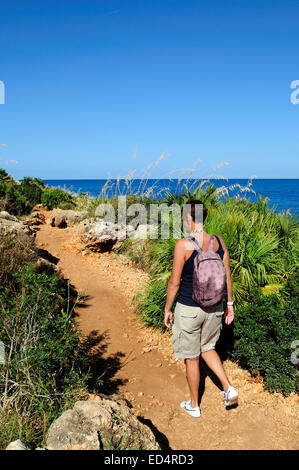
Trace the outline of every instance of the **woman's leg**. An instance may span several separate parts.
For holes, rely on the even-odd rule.
[[[198,406],[198,397],[200,377],[199,362],[199,356],[195,357],[197,358],[191,358],[185,359],[186,369],[186,375],[191,397],[191,402],[190,407],[194,408]]]
[[[217,352],[213,349],[206,351],[201,354],[202,357],[210,369],[213,371],[220,381],[222,385],[225,392],[227,391],[230,384],[226,375],[220,358]]]

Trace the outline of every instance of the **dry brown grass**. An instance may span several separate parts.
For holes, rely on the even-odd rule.
[[[9,286],[13,274],[20,272],[23,266],[29,262],[37,260],[37,249],[32,238],[24,233],[19,233],[13,237],[2,229],[0,229],[0,281],[2,285]]]
[[[202,189],[204,185],[210,184],[212,179],[229,181],[229,179],[223,176],[212,173],[206,178],[198,177],[194,177],[198,164],[202,161],[199,159],[196,160],[191,168],[182,168],[178,170],[172,170],[168,176],[169,184],[159,189],[157,188],[158,180],[157,178],[150,177],[151,171],[159,165],[166,157],[165,151],[154,161],[147,166],[140,179],[134,177],[136,170],[130,169],[125,177],[119,175],[116,179],[108,178],[99,194],[99,198],[110,199],[116,199],[118,195],[126,196],[133,195],[143,198],[159,198],[161,194],[166,191],[178,193],[185,192],[191,193],[197,190]],[[223,185],[216,190],[217,195],[221,196],[229,196],[232,191],[239,189],[239,191],[234,197],[237,199],[246,198],[246,194],[250,192],[256,194],[252,187],[252,180],[257,176],[254,175],[249,178],[246,186],[242,186],[237,183],[230,185]],[[219,168],[230,164],[227,162],[221,162],[212,169],[215,171]],[[137,189],[133,189],[133,184],[135,180],[140,180]],[[170,185],[176,179],[177,183],[175,190]],[[149,187],[148,183],[151,178],[155,180]],[[174,178],[173,174],[179,171],[178,177]],[[121,183],[124,179],[124,185],[121,190]],[[133,158],[136,159],[136,147]]]

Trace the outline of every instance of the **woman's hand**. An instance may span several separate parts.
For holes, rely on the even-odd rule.
[[[165,326],[169,329],[171,328],[171,324],[173,320],[173,315],[171,310],[166,310],[164,316],[164,320]]]
[[[225,313],[224,311],[225,324],[229,325],[234,319],[234,311],[233,306],[229,306],[231,305],[227,306],[226,305]]]

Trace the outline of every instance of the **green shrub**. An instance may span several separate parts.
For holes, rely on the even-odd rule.
[[[20,272],[25,265],[29,262],[37,261],[37,250],[33,238],[22,232],[19,233],[13,237],[0,228],[0,285],[3,287],[12,287],[14,284],[15,274]]]
[[[257,288],[252,292],[252,297],[246,306],[240,307],[235,312],[235,336],[237,343],[232,356],[241,366],[249,370],[252,375],[263,376],[265,388],[288,395],[293,391],[299,391],[298,372],[295,364],[291,363],[292,342],[299,339],[299,328],[298,305],[299,300],[298,289],[298,277],[293,274],[289,279],[281,295],[283,296],[283,302],[274,294],[266,296],[262,294],[261,289]]]
[[[21,188],[21,184],[17,182],[10,177],[4,169],[0,169],[0,209],[7,211],[11,214],[16,215],[21,215],[30,213],[31,209],[31,205],[23,193]]]
[[[5,446],[9,441],[19,438],[40,445],[51,422],[85,390],[88,377],[86,359],[79,346],[79,335],[76,324],[68,307],[68,296],[57,275],[50,276],[44,273],[37,273],[32,266],[23,266],[20,272],[15,275],[13,292],[6,287],[0,286],[0,340],[5,344],[6,359],[4,365],[0,366],[0,405],[1,415],[0,446]]]
[[[90,204],[90,198],[87,192],[82,192],[73,196],[73,200],[75,205],[74,209],[80,211],[87,210]]]
[[[149,272],[152,264],[152,261],[149,256],[149,247],[153,242],[149,239],[140,239],[126,238],[120,248],[119,253],[124,255],[132,260],[134,264],[134,266],[145,271],[145,272]]]
[[[174,238],[170,238],[165,240],[159,239],[155,240],[149,247],[149,251],[148,255],[151,261],[151,265],[149,269],[149,272],[154,275],[158,274],[167,273],[171,271],[172,267],[174,248],[177,240],[173,239]]]
[[[37,204],[41,203],[41,197],[44,186],[44,184],[42,180],[37,178],[25,177],[21,182],[20,189],[25,197],[32,207]]]
[[[14,181],[12,177],[6,172],[6,170],[0,168],[0,181],[5,183],[9,183]]]
[[[198,199],[202,201],[207,207],[212,207],[216,206],[220,203],[220,199],[217,192],[217,188],[214,184],[210,184],[204,189],[200,183],[196,188],[189,187],[185,187],[185,191],[182,192],[178,191],[174,193],[167,191],[165,201],[170,205],[175,203],[181,206],[185,204],[191,199]]]
[[[29,214],[34,205],[41,202],[41,196],[44,185],[42,179],[26,177],[20,183],[11,178],[4,169],[0,169],[0,206],[1,210],[5,210],[14,215],[22,215]]]
[[[17,215],[23,215],[31,213],[31,205],[24,195],[23,196],[22,191],[19,185],[17,186],[14,184],[10,184],[7,188],[6,194],[6,198],[7,202],[6,209],[10,214]]]
[[[169,278],[168,276],[162,279],[156,279],[152,280],[146,285],[144,289],[135,296],[133,300],[133,303],[137,312],[140,313],[141,318],[148,324],[160,328],[164,328],[164,310],[166,299],[166,295],[167,285]]]
[[[62,209],[72,209],[74,206],[73,196],[65,191],[57,188],[47,188],[42,192],[41,199],[41,203],[49,210],[51,210],[58,207]]]

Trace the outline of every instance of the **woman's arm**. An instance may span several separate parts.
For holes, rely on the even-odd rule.
[[[180,285],[182,272],[185,260],[185,239],[177,240],[174,250],[174,257],[172,269],[172,273],[170,279],[168,283],[167,292],[167,296],[166,300],[165,309],[164,322],[167,328],[171,328],[170,327],[173,317],[171,310],[173,304]]]
[[[229,252],[224,241],[221,236],[220,238],[219,236],[224,252],[223,261],[226,271],[227,296],[227,299],[230,303],[233,299],[232,292],[232,280],[230,268],[230,259]],[[229,324],[233,321],[234,317],[234,311],[233,306],[227,306],[225,312],[224,316],[226,325],[227,324]]]

